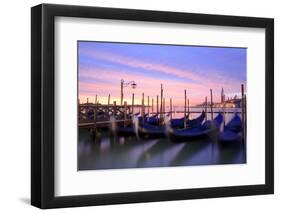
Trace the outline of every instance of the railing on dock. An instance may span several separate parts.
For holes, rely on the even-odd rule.
[[[139,109],[139,116],[143,116],[147,113],[147,117],[157,114],[157,111],[152,110],[152,105],[148,106],[144,106],[136,105],[138,106],[129,105],[124,101],[124,106],[118,105],[112,104],[114,105],[96,105],[91,103],[79,105],[79,117],[78,126],[81,128],[101,127],[101,128],[105,127],[110,126],[111,122],[110,120],[110,116],[114,116],[117,123],[119,122],[128,124],[132,122],[133,116],[138,111],[134,109]],[[163,118],[166,114],[170,119],[179,117],[183,117],[185,114],[194,115],[200,114],[204,110],[206,113],[206,118],[211,118],[211,106],[199,107],[195,107],[189,106],[189,113],[186,112],[182,106],[172,106],[172,103],[170,99],[170,104],[169,109],[165,110],[163,108],[162,115]],[[242,108],[216,108],[216,107],[212,109],[212,113],[215,114],[222,112],[224,115],[237,113],[242,114]],[[161,113],[158,113],[159,118]]]

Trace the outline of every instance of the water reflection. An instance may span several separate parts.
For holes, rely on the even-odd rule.
[[[185,143],[174,144],[167,139],[158,139],[144,140],[138,139],[134,136],[128,137],[122,137],[112,136],[106,131],[99,132],[98,136],[93,138],[90,133],[90,132],[84,129],[79,129],[78,156],[78,170],[108,169],[135,168],[157,167],[178,166],[203,165],[226,164],[237,164],[246,163],[246,155],[244,146],[241,144],[229,147],[221,147],[215,140],[207,139],[199,141],[192,141]]]

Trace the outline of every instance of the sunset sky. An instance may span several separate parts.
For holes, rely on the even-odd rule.
[[[164,96],[167,100],[172,98],[174,105],[182,106],[184,103],[184,89],[187,89],[187,95],[190,100],[190,104],[193,105],[203,102],[206,95],[210,98],[210,88],[212,88],[215,102],[220,100],[220,96],[221,88],[223,88],[227,96],[231,97],[235,94],[240,94],[240,88],[241,84],[246,84],[246,48],[225,48],[211,47],[189,46],[163,45],[134,44],[122,43],[98,42],[88,42],[80,41],[78,44],[78,57],[79,98],[81,103],[86,102],[86,96],[91,103],[97,93],[99,103],[107,103],[108,94],[111,94],[111,104],[114,100],[120,103],[120,83],[122,78],[126,82],[135,81],[137,85],[135,89],[128,87],[124,87],[124,101],[131,103],[132,92],[135,94],[135,103],[140,104],[143,91],[147,99],[147,95],[156,100],[156,95],[160,95],[160,85],[163,84]]]

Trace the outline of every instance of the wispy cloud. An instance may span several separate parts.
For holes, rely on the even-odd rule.
[[[160,94],[160,85],[164,84],[164,95],[166,99],[173,98],[173,103],[180,105],[183,104],[184,89],[187,89],[188,98],[190,98],[191,104],[201,103],[205,96],[209,96],[210,87],[213,89],[214,97],[214,101],[219,101],[220,97],[220,91],[222,87],[227,94],[235,94],[239,93],[241,83],[246,83],[238,79],[231,77],[225,72],[220,72],[211,68],[198,72],[167,63],[159,63],[139,57],[130,56],[97,49],[79,48],[79,57],[85,58],[89,61],[94,61],[99,63],[90,65],[86,63],[80,62],[79,67],[79,96],[82,98],[89,97],[93,97],[97,94],[102,102],[106,102],[108,94],[111,94],[111,100],[120,101],[120,83],[121,79],[128,81],[135,80],[137,84],[137,89],[125,88],[125,100],[131,101],[131,94],[135,93],[136,103],[139,103],[143,92],[147,98],[148,95],[155,100],[156,96]]]
[[[133,92],[136,98],[136,103],[140,103],[141,99],[142,93],[155,99],[157,95],[160,95],[160,85],[163,84],[164,86],[164,96],[169,99],[169,98],[173,98],[174,103],[179,104],[183,102],[184,93],[184,89],[187,89],[187,94],[190,99],[191,103],[198,103],[203,101],[204,97],[209,95],[209,89],[212,85],[208,84],[204,84],[188,83],[178,82],[174,80],[156,79],[139,74],[137,75],[125,72],[121,70],[99,69],[92,68],[87,70],[83,69],[80,76],[91,81],[92,79],[95,83],[79,81],[79,94],[82,96],[92,96],[94,97],[97,93],[104,101],[110,93],[113,101],[113,99],[119,100],[120,96],[120,76],[125,79],[131,80],[132,79],[136,79],[137,87],[136,89],[129,88],[125,88],[124,92],[125,94],[125,99],[131,100],[130,99]],[[219,95],[220,89],[214,90],[215,94],[214,100],[219,100]],[[112,82],[110,83],[102,81],[109,78]],[[236,88],[227,87],[227,90],[236,89]]]
[[[164,64],[154,63],[143,60],[133,58],[101,51],[92,51],[81,49],[79,54],[95,58],[128,66],[134,68],[139,68],[144,69],[148,71],[152,71],[157,72],[161,74],[166,74],[173,75],[189,82],[195,82],[198,84],[207,84],[211,87],[218,87],[218,85],[226,85],[230,83],[239,85],[240,82],[237,80],[224,75],[214,75],[214,73],[219,73],[212,70],[211,75],[209,74],[210,70],[206,70],[203,75],[195,72],[191,70],[182,69]]]

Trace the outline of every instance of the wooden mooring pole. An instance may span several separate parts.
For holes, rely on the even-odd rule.
[[[247,135],[247,96],[248,95],[244,94],[244,110],[245,118],[244,116],[245,123],[244,121],[245,125],[245,138]]]
[[[210,89],[210,94],[211,98],[210,96],[211,100],[210,106],[211,114],[211,120],[213,120],[213,96],[212,89]]]
[[[147,102],[148,100],[147,104],[148,112],[148,116],[149,118],[150,110],[150,99],[148,95]]]
[[[97,106],[98,108],[97,101],[97,94],[95,97],[95,102],[94,115],[94,129],[96,130],[97,116]]]
[[[165,108],[165,98],[163,98],[163,113],[162,111],[163,115],[163,119],[164,119],[166,111]]]
[[[170,98],[170,119],[172,119],[172,113],[173,115],[172,110],[172,98]]]
[[[127,123],[127,101],[124,101],[124,127],[126,127]]]
[[[247,98],[245,93],[244,96],[244,116],[245,114],[244,119],[244,140],[246,140],[247,136]],[[245,145],[246,147],[246,142]]]
[[[157,94],[156,107],[157,116],[158,118],[159,110],[159,98]]]
[[[186,128],[186,106],[187,102],[186,104],[187,100],[186,93],[186,88],[184,91],[185,100],[184,111],[184,128]]]
[[[161,87],[160,100],[160,122],[162,122],[162,118],[163,108],[163,86],[161,83]]]
[[[132,95],[132,101],[131,112],[133,116],[134,114],[134,92]]]
[[[108,96],[107,110],[107,115],[109,119],[110,106],[110,93]]]
[[[188,112],[187,113],[189,118],[190,114],[190,110],[189,97],[187,101],[188,103]]]
[[[166,114],[166,101],[164,97],[163,100],[163,122]]]
[[[222,87],[221,96],[221,100],[222,104],[221,102],[223,109],[223,127],[225,127],[225,97],[224,90]]]
[[[122,107],[123,103],[123,99],[124,95],[123,91],[124,87],[124,82],[125,81],[121,80],[121,95],[120,104]]]
[[[142,114],[141,112],[143,121],[144,123],[144,117],[145,113],[144,106],[144,93],[142,93],[142,111],[141,109]]]
[[[245,111],[244,108],[244,86],[245,85],[241,84],[241,105],[242,113],[241,111],[242,123],[242,142],[244,142],[245,136],[245,120],[244,116],[245,118],[244,111]]]
[[[205,96],[205,112],[206,114],[205,119],[207,122],[208,116],[207,108],[208,108],[207,96]]]
[[[152,113],[154,113],[154,99],[152,97]]]
[[[116,116],[117,109],[116,108],[116,101],[114,101],[113,104],[113,116]]]

